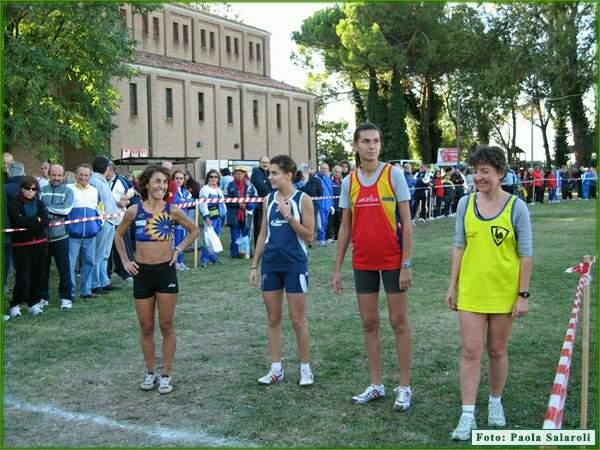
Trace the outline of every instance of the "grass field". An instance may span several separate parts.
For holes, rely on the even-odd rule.
[[[90,301],[78,301],[68,314],[58,310],[56,297],[42,316],[12,320],[3,324],[4,373],[3,447],[159,447],[163,446],[370,447],[463,447],[448,438],[460,414],[460,396],[457,377],[460,349],[457,316],[445,306],[454,223],[447,219],[417,225],[414,229],[414,286],[409,293],[409,312],[413,335],[413,409],[403,414],[392,411],[392,390],[398,381],[392,334],[383,297],[381,301],[384,380],[389,393],[384,400],[361,406],[352,405],[350,397],[365,388],[369,379],[348,256],[344,275],[345,293],[336,297],[328,286],[336,247],[313,249],[310,254],[310,286],[307,313],[311,335],[312,363],[317,382],[310,388],[299,388],[294,334],[287,316],[284,321],[286,382],[268,387],[259,386],[256,381],[268,368],[265,315],[260,292],[247,283],[250,262],[223,257],[224,265],[189,271],[179,275],[181,289],[178,300],[176,323],[178,347],[173,375],[175,390],[167,396],[138,389],[144,370],[130,285],[115,281],[120,290]],[[534,262],[529,316],[515,323],[509,349],[511,369],[504,397],[508,428],[541,428],[578,280],[577,275],[562,273],[586,254],[597,254],[597,205],[583,201],[531,207],[534,232]],[[580,343],[581,333],[579,329],[563,428],[574,429],[579,427]],[[592,305],[589,428],[597,428],[597,304]],[[487,422],[487,361],[485,357],[476,415],[480,427]],[[592,294],[596,298],[598,277],[594,278]]]

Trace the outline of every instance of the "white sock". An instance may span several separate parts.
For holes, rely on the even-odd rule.
[[[491,395],[489,395],[489,404],[501,404],[501,396],[495,397]]]
[[[411,390],[410,386],[402,386],[400,385],[398,386],[400,390],[408,391],[410,394]]]
[[[384,385],[383,384],[379,384],[379,385],[373,383],[372,385],[378,389],[380,389],[384,388]]]
[[[282,371],[282,362],[280,361],[278,362],[273,362],[271,365],[271,371],[277,373],[281,373]]]
[[[310,367],[310,363],[301,363],[300,368],[302,372],[302,370],[306,370],[310,371],[311,370]]]
[[[475,405],[462,405],[462,414],[465,415],[474,415]]]

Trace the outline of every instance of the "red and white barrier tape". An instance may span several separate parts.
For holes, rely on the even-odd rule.
[[[576,331],[583,294],[583,287],[591,281],[590,271],[591,264],[587,263],[579,263],[580,280],[578,284],[569,322],[561,352],[556,374],[551,391],[551,394],[544,419],[543,429],[561,429],[565,402],[566,401],[571,362],[574,351]]]
[[[190,208],[194,207],[198,204],[205,203],[209,204],[220,203],[259,203],[263,202],[263,197],[245,197],[241,198],[201,198],[191,202],[173,204],[180,208]],[[120,217],[125,213],[122,212],[108,214],[69,220],[53,221],[49,223],[49,227],[53,227],[61,225],[66,225]],[[28,230],[26,228],[7,228],[2,230],[2,232],[15,232]],[[340,198],[338,196],[323,196],[319,197],[312,197],[312,200],[319,200]]]

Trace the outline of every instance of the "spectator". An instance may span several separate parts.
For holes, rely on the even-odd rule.
[[[455,195],[455,188],[451,180],[451,176],[450,172],[446,172],[442,180],[443,190],[444,190],[443,201],[444,206],[443,209],[442,214],[447,217],[452,215],[452,207]]]
[[[415,178],[416,181],[414,194],[413,210],[411,213],[411,217],[416,217],[417,211],[419,211],[419,220],[424,221],[428,218],[428,202],[431,184],[431,178],[428,165],[422,164]]]
[[[466,184],[466,179],[461,172],[461,166],[455,166],[450,176],[450,180],[454,186],[454,196],[453,200],[452,213],[455,215],[458,202],[467,190],[465,186]]]
[[[220,170],[221,175],[220,184],[220,189],[224,192],[226,192],[229,185],[233,180],[233,177],[229,168],[224,168]]]
[[[227,213],[227,209],[224,203],[220,201],[219,203],[199,203],[199,210],[206,227],[212,226],[216,234],[220,236],[223,224]],[[224,194],[220,188],[220,173],[215,169],[210,169],[206,176],[205,184],[200,191],[200,198],[205,199],[224,199]],[[201,259],[201,266],[206,267],[209,262],[216,264],[220,264],[217,254],[208,249],[206,245],[202,248]]]
[[[227,221],[230,228],[231,241],[230,246],[230,256],[233,258],[250,258],[250,245],[249,240],[252,227],[252,214],[256,204],[242,201],[230,203],[227,208]],[[225,195],[229,198],[238,198],[257,197],[257,191],[248,179],[246,169],[241,166],[236,166],[234,170],[234,180],[229,183]],[[242,244],[242,248],[240,251],[240,244]]]
[[[545,175],[546,179],[546,185],[548,189],[548,199],[549,203],[558,202],[557,189],[557,183],[556,176],[551,167]]]
[[[111,192],[117,208],[117,212],[124,214],[127,208],[130,204],[135,192],[127,179],[122,176],[117,174],[115,164],[111,161],[109,164],[106,176]],[[108,278],[110,279],[114,268],[114,272],[124,281],[128,283],[132,283],[133,279],[123,266],[119,256],[113,239],[110,255],[108,259],[107,268]],[[124,242],[125,248],[130,259],[133,259],[133,250],[131,242],[131,233],[125,233],[124,238]],[[121,223],[123,215],[120,215],[110,220],[117,226]]]
[[[198,181],[194,179],[189,170],[185,170],[185,178],[186,178],[184,186],[190,193],[193,199],[198,199],[199,197],[200,190],[202,186]]]
[[[4,223],[9,227],[8,206],[9,202],[16,197],[19,191],[19,187],[21,182],[25,176],[24,165],[19,162],[12,161],[12,155],[5,151],[4,156],[5,164],[8,159],[7,179],[5,178],[4,190],[5,200],[3,203]],[[9,293],[8,282],[8,277],[10,270],[12,259],[11,241],[13,233],[4,233],[4,261],[3,284],[5,293]]]
[[[502,185],[501,186],[504,191],[510,194],[516,194],[516,189],[518,185],[517,178],[516,174],[513,169],[509,166],[507,171],[502,181]]]
[[[341,191],[342,176],[341,172],[341,168],[338,164],[332,168],[332,181],[334,201],[333,200],[334,214],[330,219],[328,229],[328,239],[333,241],[337,241],[338,232],[341,221],[341,210],[339,206],[339,198]]]
[[[39,189],[38,181],[34,177],[24,176],[19,184],[19,190],[16,196],[9,200],[8,211],[11,228],[28,228],[24,231],[15,232],[12,238],[12,252],[15,268],[15,283],[9,313],[12,318],[20,316],[20,303],[27,303],[29,315],[37,315],[43,312],[45,304],[40,301],[40,291],[47,249],[47,230],[49,222],[46,208],[44,204],[37,196]]]
[[[572,191],[576,190],[577,191],[578,199],[581,199],[583,197],[582,186],[582,181],[583,173],[582,167],[579,167],[575,166],[572,170],[572,181],[571,179],[572,187]]]
[[[339,165],[341,169],[341,173],[340,175],[342,179],[343,179],[350,174],[351,170],[350,169],[350,165],[348,161],[347,160],[343,160],[339,162]]]
[[[52,258],[54,258],[59,277],[58,292],[61,310],[68,310],[72,309],[73,291],[70,275],[69,246],[68,234],[65,225],[59,225],[48,228],[48,250],[41,284],[40,297],[45,304],[50,299],[49,284],[50,270]],[[41,189],[41,199],[48,211],[48,216],[51,221],[65,221],[72,209],[74,196],[73,191],[64,184],[64,169],[61,165],[55,164],[49,167],[50,183]]]
[[[541,203],[543,203],[544,195],[544,176],[542,171],[539,165],[534,165],[534,168],[532,172],[534,191],[534,201]]]
[[[327,229],[329,221],[329,216],[334,214],[335,211],[333,205],[333,183],[330,176],[329,165],[325,162],[320,165],[319,173],[314,177],[321,182],[322,194],[325,198],[317,202],[317,206],[319,218],[319,227],[317,230],[317,240],[320,246],[325,246],[328,244],[326,239]]]
[[[50,164],[48,160],[46,160],[42,162],[40,169],[40,175],[37,179],[40,187],[40,189],[42,189],[49,184],[49,174]]]
[[[433,182],[435,208],[434,212],[433,217],[436,218],[440,217],[444,194],[444,189],[442,181],[441,172],[438,168],[434,171]]]
[[[589,167],[582,175],[582,195],[584,200],[587,200],[591,198],[596,198],[596,192],[595,194],[596,187],[596,183],[597,179],[595,170],[593,167]]]
[[[3,165],[4,179],[4,183],[6,183],[9,177],[9,170],[8,170],[10,165],[14,160],[12,153],[8,152],[4,152],[3,155]]]
[[[532,173],[534,169],[530,168],[523,171],[522,183],[524,190],[524,194],[527,203],[533,203],[534,199],[534,182]]]
[[[112,248],[115,230],[115,218],[110,217],[103,220],[102,226],[99,232],[96,236],[95,263],[92,278],[92,293],[97,294],[106,293],[115,289],[111,284],[108,274],[108,261]],[[105,156],[101,155],[94,158],[92,166],[94,171],[90,178],[89,185],[97,189],[100,198],[99,209],[103,215],[112,215],[119,212],[118,208],[113,196],[107,180],[107,174],[109,171],[110,160]]]
[[[169,203],[173,203],[177,189],[177,186],[174,180],[172,180],[172,175],[171,176],[171,180],[169,183],[168,193],[169,193],[167,201]],[[165,160],[166,161],[162,161],[161,166],[166,169],[170,174],[173,174],[173,165],[171,161]]]
[[[176,205],[184,203],[188,203],[193,200],[190,192],[184,187],[185,175],[183,171],[177,169],[172,172],[172,179],[175,183],[176,187],[175,195],[172,204]],[[174,245],[177,247],[183,242],[186,237],[187,231],[183,224],[177,223],[175,225]],[[177,254],[176,271],[185,271],[190,269],[185,265],[184,256],[184,252]],[[190,208],[186,207],[181,209],[187,217],[187,212]],[[185,251],[185,247],[181,247],[184,251]]]
[[[297,189],[302,191],[309,195],[311,198],[320,197],[323,195],[323,189],[320,181],[311,174],[309,165],[305,163],[301,163],[298,167],[298,172],[294,184]],[[318,212],[318,206],[319,200],[313,200],[315,219],[315,230],[319,230],[319,222],[320,218]],[[308,242],[309,247],[312,247],[312,242]]]
[[[259,197],[264,198],[272,191],[269,179],[269,171],[270,159],[266,156],[260,157],[260,166],[253,168],[250,181],[255,188]],[[254,242],[256,243],[262,222],[263,207],[263,203],[257,203],[254,209],[253,223],[254,231],[253,230]]]
[[[415,218],[413,214],[414,195],[415,191],[416,181],[412,173],[412,167],[410,163],[405,163],[403,167],[404,169],[404,173],[406,182],[409,189],[410,197],[409,204],[411,212],[411,219]]]
[[[475,190],[474,183],[474,177],[472,168],[468,167],[465,172],[465,179],[464,192],[465,194],[476,191]],[[517,182],[518,184],[518,180],[517,178]],[[517,188],[518,190],[518,186],[517,184]]]
[[[94,267],[96,262],[96,237],[102,228],[103,224],[101,219],[70,224],[67,228],[69,235],[69,257],[72,292],[73,298],[76,287],[76,278],[75,269],[78,259],[80,270],[80,299],[90,299],[96,297],[92,292],[92,283]],[[66,186],[73,190],[74,195],[73,206],[68,216],[69,220],[98,216],[104,211],[100,196],[97,189],[89,183],[92,173],[91,165],[84,163],[79,165],[76,171],[76,183]]]

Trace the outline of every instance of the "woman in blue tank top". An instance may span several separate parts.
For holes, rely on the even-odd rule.
[[[292,182],[296,169],[296,163],[287,155],[279,155],[271,159],[269,180],[274,192],[265,197],[263,219],[257,242],[250,274],[250,283],[254,286],[258,286],[258,262],[262,259],[261,288],[266,309],[268,325],[268,338],[271,361],[271,368],[267,374],[258,380],[259,384],[268,385],[282,381],[285,375],[282,366],[282,334],[281,329],[283,294],[285,288],[287,296],[289,313],[296,336],[300,363],[300,386],[309,386],[315,382],[309,363],[309,345],[310,339],[305,317],[305,305],[308,282],[307,253],[307,245],[314,237],[314,210],[311,197],[296,189]]]

